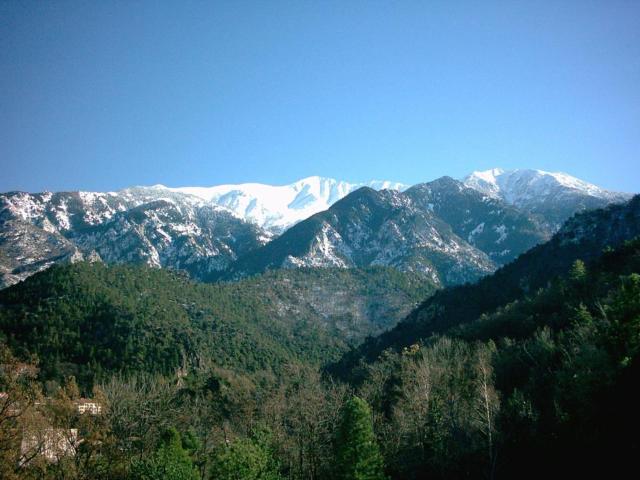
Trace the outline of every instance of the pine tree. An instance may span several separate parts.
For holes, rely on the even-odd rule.
[[[373,430],[370,408],[364,400],[354,396],[343,406],[342,419],[336,441],[337,479],[346,480],[381,480],[386,478],[383,472],[383,462]]]
[[[569,277],[572,281],[576,283],[580,283],[584,281],[586,277],[587,273],[586,265],[583,260],[577,259],[573,263],[569,273]]]

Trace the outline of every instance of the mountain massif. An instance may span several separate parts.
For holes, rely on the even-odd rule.
[[[231,267],[232,274],[239,276],[262,272],[269,269],[295,267],[336,267],[347,268],[379,265],[392,266],[403,271],[415,272],[439,285],[461,283],[475,280],[493,270],[494,265],[486,254],[455,234],[449,225],[437,216],[429,206],[415,202],[411,196],[395,191],[387,190],[378,192],[367,188],[362,188],[341,200],[325,212],[321,212],[298,224],[270,243],[235,262]]]
[[[476,280],[548,238],[572,213],[626,199],[628,195],[612,193],[563,174],[552,174],[532,170],[509,172],[496,170],[474,173],[461,182],[446,177],[412,187],[390,182],[369,182],[375,188],[311,176],[288,186],[277,187],[259,184],[230,185],[207,188],[136,187],[115,192],[66,192],[33,194],[21,192],[0,193],[0,287],[10,285],[53,264],[86,260],[113,263],[136,263],[185,271],[196,280],[237,278],[275,268],[391,266],[418,274],[442,286]]]
[[[158,186],[169,191],[192,195],[208,202],[227,208],[241,218],[255,224],[272,233],[279,234],[296,223],[309,217],[314,214],[327,209],[334,203],[357,189],[365,186],[378,190],[386,189],[403,190],[409,187],[398,182],[382,181],[372,181],[364,183],[351,183],[323,177],[314,176],[305,178],[288,185],[276,186],[257,183],[250,183],[209,187],[187,187],[173,188]]]
[[[488,194],[449,177],[443,177],[432,182],[415,185],[404,191],[360,189],[337,202],[327,210],[297,224],[267,244],[232,263],[222,278],[239,278],[271,269],[301,267],[339,267],[344,268],[383,265],[419,274],[439,285],[452,285],[475,281],[512,260],[532,247],[549,239],[556,230],[554,220],[537,212],[530,212],[494,194]],[[576,200],[572,209],[564,211],[569,215],[585,209],[583,197],[600,191],[593,188],[580,194],[571,193]],[[604,206],[614,199],[622,201],[625,195],[599,196],[592,201]],[[557,196],[568,195],[566,186],[561,185],[556,192]]]
[[[55,263],[82,259],[101,260],[111,263],[135,263],[186,270],[197,279],[224,268],[239,256],[258,247],[268,241],[271,236],[258,227],[238,218],[224,208],[204,202],[194,197],[150,188],[133,188],[114,193],[69,192],[34,194],[16,192],[0,195],[0,249],[2,284],[7,286]]]

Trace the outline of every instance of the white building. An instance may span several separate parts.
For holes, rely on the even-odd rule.
[[[80,414],[88,413],[92,415],[99,415],[102,411],[102,405],[94,400],[85,398],[81,398],[75,402],[77,409]]]

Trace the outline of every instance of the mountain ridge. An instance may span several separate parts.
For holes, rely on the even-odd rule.
[[[204,187],[162,187],[169,191],[183,193],[195,196],[207,202],[227,208],[241,218],[256,224],[269,231],[279,234],[294,224],[328,208],[337,201],[362,186],[367,186],[377,190],[384,189],[402,190],[409,187],[398,182],[372,180],[367,182],[353,183],[326,177],[311,176],[283,185],[271,185],[255,182]]]
[[[232,263],[226,278],[238,278],[276,268],[307,267],[361,267],[377,265],[392,266],[404,271],[417,272],[438,285],[447,285],[475,281],[523,251],[546,239],[550,234],[526,216],[498,200],[490,200],[456,180],[444,177],[432,182],[416,185],[403,192],[391,190],[376,191],[364,186],[337,202],[327,210],[297,224],[269,243]],[[478,232],[485,225],[489,226],[486,232]]]
[[[129,262],[185,270],[195,279],[213,279],[221,277],[241,259],[281,236],[286,236],[292,227],[331,209],[341,201],[357,194],[356,184],[320,177],[308,177],[285,186],[271,186],[257,183],[203,188],[201,193],[190,187],[170,188],[161,185],[128,188],[115,192],[47,192],[39,193],[11,192],[0,195],[0,287],[7,286],[55,263],[73,262],[82,259],[103,260],[109,263]],[[548,238],[574,213],[603,206],[626,196],[606,191],[566,175],[543,195],[530,196],[533,203],[516,202],[511,195],[489,195],[467,177],[466,183],[446,177],[411,187],[389,181],[369,182],[364,187],[375,193],[378,213],[405,210],[396,220],[389,220],[387,231],[377,231],[380,225],[368,224],[369,233],[382,236],[375,241],[388,247],[376,249],[359,240],[344,250],[346,244],[331,231],[330,224],[320,228],[313,258],[291,251],[269,268],[312,266],[395,265],[405,269],[419,266],[432,281],[450,283],[474,280],[514,258],[525,250]],[[544,172],[528,169],[518,174],[529,182],[510,182],[526,194]],[[448,275],[463,265],[475,262],[478,275]],[[414,246],[405,244],[401,231],[413,234]],[[504,176],[506,171],[495,169],[490,172],[493,177]],[[433,262],[447,266],[427,272]],[[345,228],[356,228],[345,220],[340,223]],[[368,221],[363,210],[359,223]],[[454,242],[446,248],[443,238]],[[474,178],[488,175],[476,172]],[[236,187],[249,188],[244,193]],[[273,192],[282,194],[270,199]],[[427,236],[426,227],[434,230]]]

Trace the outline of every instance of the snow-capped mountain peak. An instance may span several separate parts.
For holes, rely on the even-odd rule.
[[[562,172],[550,172],[534,169],[526,169],[504,170],[497,168],[489,170],[474,172],[462,180],[466,186],[474,189],[490,197],[503,200],[527,213],[541,215],[552,230],[557,230],[563,222],[575,212],[601,207],[609,203],[628,200],[632,195],[609,191],[587,182]]]
[[[466,186],[473,188],[489,196],[502,198],[510,203],[518,205],[534,197],[544,196],[552,194],[559,189],[570,189],[580,193],[599,198],[609,198],[618,194],[603,189],[597,186],[562,172],[550,172],[534,169],[524,169],[506,170],[495,168],[484,171],[476,171],[466,177],[463,181]]]
[[[498,178],[506,172],[503,169],[497,168],[483,171],[475,171],[463,179],[463,183],[467,186],[487,195],[496,198],[500,198],[500,187],[498,183]]]
[[[258,183],[233,184],[208,187],[181,187],[177,188],[161,187],[169,191],[193,196],[205,201],[228,209],[238,216],[272,232],[278,233],[318,212],[326,210],[337,201],[343,198],[351,192],[363,186],[368,186],[377,190],[386,189],[405,190],[408,186],[395,182],[385,181],[373,181],[366,183],[352,183],[319,176],[310,176],[287,185],[277,186]]]

